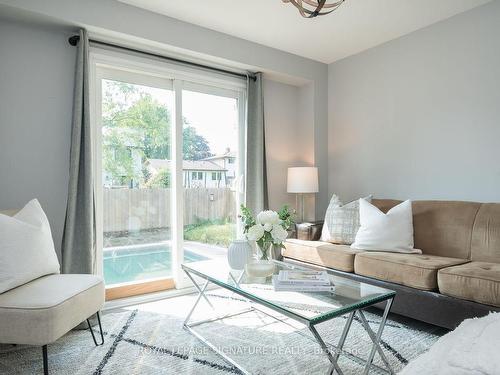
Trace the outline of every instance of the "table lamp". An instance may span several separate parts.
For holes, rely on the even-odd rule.
[[[288,168],[287,185],[287,192],[297,194],[296,199],[296,208],[298,213],[298,202],[300,197],[301,204],[300,215],[299,221],[303,223],[304,217],[304,194],[313,193],[318,193],[318,169],[315,167],[292,167]]]

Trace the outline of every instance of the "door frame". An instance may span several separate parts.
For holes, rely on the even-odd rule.
[[[124,53],[106,49],[91,47],[90,52],[89,87],[91,95],[90,107],[91,135],[93,140],[94,172],[94,187],[96,210],[96,273],[103,277],[103,214],[102,210],[103,202],[102,171],[102,83],[102,79],[111,79],[164,89],[173,90],[174,95],[173,112],[171,155],[173,163],[170,213],[172,226],[172,277],[120,284],[106,288],[106,301],[176,288],[189,288],[192,284],[182,271],[181,264],[184,257],[183,240],[183,205],[182,136],[183,132],[182,111],[182,89],[238,99],[239,132],[238,159],[237,208],[245,199],[245,191],[244,180],[246,165],[245,151],[246,147],[246,82],[238,78],[147,58],[137,55]],[[242,233],[240,226],[238,226],[238,236]]]
[[[102,80],[106,79],[151,87],[173,91],[173,80],[168,78],[144,72],[127,65],[115,64],[111,67],[105,64],[92,63],[94,79],[93,95],[95,99],[95,109],[92,111],[95,115],[92,120],[94,133],[93,138],[95,140],[94,153],[94,188],[96,200],[96,221],[97,271],[99,275],[104,276],[103,263],[104,258],[103,239],[103,214],[102,153]],[[122,283],[110,286],[105,288],[106,301],[150,293],[163,291],[175,288],[175,275],[171,277],[154,278],[141,281]],[[172,203],[176,194],[173,188],[171,189],[170,199],[172,212]],[[171,263],[174,265],[174,256]],[[171,219],[173,216],[170,211]]]

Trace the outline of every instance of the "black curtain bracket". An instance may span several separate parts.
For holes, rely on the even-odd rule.
[[[80,39],[80,36],[76,35],[72,36],[68,39],[69,44],[73,46],[76,46],[78,43]]]
[[[90,39],[89,42],[93,44],[120,49],[129,52],[139,53],[145,55],[185,65],[192,67],[204,69],[213,71],[234,76],[245,79],[249,78],[254,81],[256,80],[256,76],[252,73],[246,74],[236,72],[198,63],[193,62],[176,58],[170,57],[155,53],[141,50],[112,43],[95,40]],[[80,39],[80,35],[74,35],[69,38],[68,41],[70,45],[75,46],[77,45]]]

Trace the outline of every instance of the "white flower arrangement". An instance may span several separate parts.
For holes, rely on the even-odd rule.
[[[248,241],[255,241],[259,247],[262,253],[262,259],[268,259],[268,252],[273,245],[282,248],[284,242],[288,235],[288,230],[293,223],[293,219],[287,205],[285,206],[279,211],[266,210],[259,213],[255,220],[251,212],[243,204],[241,207],[241,218],[244,225],[244,232]]]

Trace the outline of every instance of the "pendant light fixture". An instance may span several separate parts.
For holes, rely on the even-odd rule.
[[[332,1],[326,0],[281,0],[285,3],[290,3],[296,7],[301,15],[305,18],[313,18],[317,16],[325,15],[330,13],[337,9],[345,0],[336,0]]]

